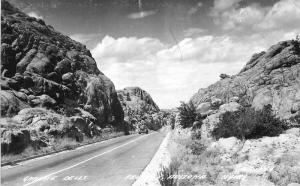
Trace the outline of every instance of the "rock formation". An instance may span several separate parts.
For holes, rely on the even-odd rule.
[[[288,119],[300,114],[300,48],[299,46],[300,42],[296,40],[290,40],[281,42],[271,47],[268,51],[254,54],[250,60],[241,71],[241,72],[233,76],[221,76],[222,79],[206,88],[200,89],[191,99],[192,102],[201,109],[208,113],[208,112],[213,113],[211,107],[213,107],[213,100],[219,100],[222,104],[230,102],[237,102],[243,106],[251,106],[260,109],[265,105],[271,104],[273,109],[276,114],[283,119]]]
[[[30,17],[11,5],[7,1],[2,0],[1,13],[1,89],[0,93],[1,101],[2,128],[4,128],[1,135],[7,143],[3,146],[9,146],[17,138],[23,138],[28,142],[28,132],[24,132],[25,130],[30,131],[31,135],[37,131],[41,137],[44,133],[55,135],[65,133],[69,136],[74,136],[79,142],[82,138],[82,134],[96,134],[96,130],[109,124],[115,127],[122,127],[124,115],[123,111],[113,84],[97,67],[96,63],[90,52],[85,46],[54,30],[52,26],[47,25],[43,20]],[[16,133],[14,130],[21,131]]]
[[[161,127],[162,123],[166,122],[162,120],[167,119],[163,117],[167,115],[166,114],[164,115],[156,104],[151,97],[150,94],[138,87],[127,87],[126,89],[120,90],[117,91],[118,97],[120,101],[124,111],[125,119],[131,128],[135,128],[139,126],[140,124],[144,124],[148,126],[148,128],[155,130],[156,130]]]
[[[151,112],[158,112],[159,110],[159,108],[153,100],[150,94],[138,87],[128,87],[121,90],[119,90],[117,91],[118,97],[125,112],[130,109],[130,110],[134,110],[139,111],[150,113]]]

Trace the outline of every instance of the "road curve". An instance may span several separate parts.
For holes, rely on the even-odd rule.
[[[134,181],[135,176],[140,175],[143,170],[153,157],[166,134],[165,132],[154,132],[147,135],[133,135],[116,138],[77,149],[56,154],[21,163],[13,167],[9,166],[3,167],[1,169],[1,185],[6,186],[35,186],[39,185],[44,186],[66,186],[70,185],[74,186],[78,185],[91,186],[122,186],[131,185]]]

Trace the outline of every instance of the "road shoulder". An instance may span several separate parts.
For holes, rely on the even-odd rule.
[[[162,142],[158,150],[150,162],[138,178],[133,184],[133,186],[150,186],[148,185],[155,186],[160,186],[160,185],[157,174],[160,169],[161,166],[167,166],[170,162],[170,155],[168,150],[167,147],[169,140],[170,136],[170,132],[168,132],[168,133]]]

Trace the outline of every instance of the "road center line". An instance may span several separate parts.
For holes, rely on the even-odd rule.
[[[25,186],[31,185],[44,179],[46,179],[46,178],[56,174],[70,169],[87,162],[91,160],[106,154],[122,147],[132,143],[146,136],[153,134],[153,133],[150,134],[141,136],[133,140],[121,145],[111,149],[107,151],[97,155],[85,160],[73,165],[60,170],[47,175],[37,179],[31,182],[24,185]]]

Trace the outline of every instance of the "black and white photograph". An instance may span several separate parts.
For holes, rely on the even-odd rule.
[[[300,0],[1,0],[1,69],[0,88],[1,178],[0,185],[5,186],[300,186]]]

